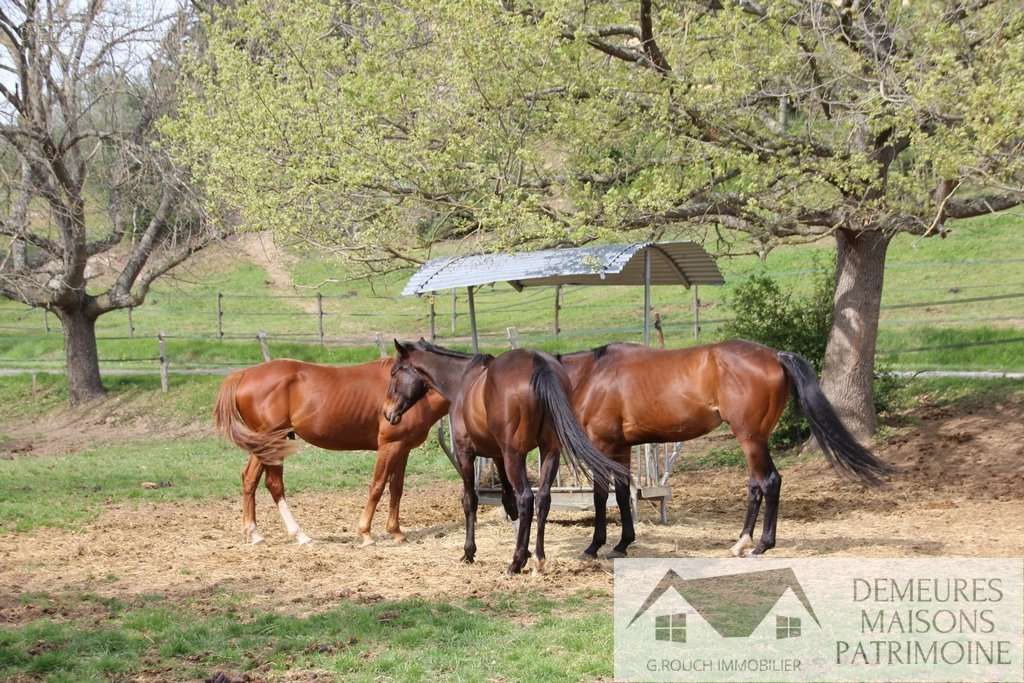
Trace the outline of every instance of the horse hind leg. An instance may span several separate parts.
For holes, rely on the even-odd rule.
[[[302,545],[312,542],[312,539],[303,532],[293,516],[286,501],[283,477],[283,465],[266,465],[266,485],[278,507],[281,516],[289,536],[295,538],[298,544]]]
[[[607,559],[626,558],[628,546],[635,540],[635,533],[630,486],[628,483],[617,480],[614,483],[616,502],[620,512],[621,528],[621,536],[620,541],[612,550],[607,553]],[[629,469],[631,452],[628,448],[624,453],[617,455],[614,459]]]
[[[748,438],[740,440],[748,462],[748,505],[743,528],[739,539],[732,549],[733,555],[742,556],[753,546],[752,555],[760,555],[775,546],[777,518],[781,489],[781,476],[775,467],[769,452],[766,438]],[[764,501],[765,512],[761,538],[755,546],[752,540],[753,531],[762,501]]]
[[[528,480],[525,463],[525,455],[510,451],[503,453],[506,470],[515,491],[518,513],[518,527],[516,531],[516,546],[511,563],[508,568],[507,573],[511,575],[519,573],[525,565],[531,555],[528,548],[535,503],[535,497]]]
[[[534,574],[543,574],[546,555],[544,545],[545,526],[551,505],[551,489],[558,471],[560,456],[560,451],[556,448],[550,448],[542,461],[538,491],[536,499],[537,519],[537,533],[535,547],[535,556],[536,562]]]
[[[241,501],[243,537],[246,542],[255,545],[263,542],[264,538],[257,530],[255,511],[255,492],[264,473],[264,464],[254,455],[250,454],[249,460],[243,468],[241,473],[242,489]]]

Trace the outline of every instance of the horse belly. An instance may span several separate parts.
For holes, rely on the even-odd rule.
[[[629,412],[623,419],[623,433],[627,443],[664,443],[685,441],[700,437],[716,428],[722,421],[717,411],[704,405],[680,399],[676,396],[673,401],[665,400],[653,401],[645,405],[631,405]]]
[[[337,451],[376,450],[378,446],[376,425],[373,429],[359,434],[341,433],[331,433],[327,434],[302,432],[304,431],[296,429],[296,434],[306,442],[323,449]]]

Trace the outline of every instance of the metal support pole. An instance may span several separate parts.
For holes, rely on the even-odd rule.
[[[453,287],[451,291],[451,333],[453,337],[456,333],[457,329],[457,300],[456,291]]]
[[[128,332],[129,338],[134,338],[134,329],[132,313],[133,307],[129,306],[127,309],[128,325]]]
[[[317,292],[317,304],[318,326],[319,337],[321,346],[324,346],[325,335],[324,326],[323,296],[321,292]]]
[[[643,321],[643,329],[642,342],[645,346],[650,344],[650,321],[651,299],[651,253],[650,248],[646,248],[644,254],[644,298]]]
[[[218,291],[216,303],[218,336],[222,340],[224,335],[223,330],[223,310],[222,305],[223,293]]]
[[[477,325],[475,310],[475,305],[473,289],[472,287],[467,287],[468,299],[468,305],[471,328],[472,349],[474,353],[479,353],[479,345]]]
[[[695,283],[693,287],[694,326],[693,328],[694,336],[694,340],[699,339],[700,333],[700,301],[699,296],[698,287]]]
[[[50,333],[50,328],[48,318],[49,312],[49,308],[43,308],[43,317],[44,329],[45,333]]]
[[[506,330],[509,343],[512,350],[518,348],[518,333],[516,327],[507,327]]]

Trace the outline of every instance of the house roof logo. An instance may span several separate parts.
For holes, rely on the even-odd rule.
[[[668,570],[651,592],[628,624],[628,629],[672,587],[721,637],[749,637],[781,598],[787,589],[791,590],[820,629],[820,623],[806,594],[791,568],[786,568],[690,579],[683,579],[673,569]]]

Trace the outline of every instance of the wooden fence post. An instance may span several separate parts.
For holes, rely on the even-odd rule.
[[[695,283],[693,286],[694,304],[693,302],[694,310],[694,325],[693,329],[694,335],[694,339],[699,339],[700,333],[700,301],[699,296],[698,287]]]
[[[516,327],[507,327],[506,329],[509,342],[511,348],[514,349],[518,348],[518,333]]]
[[[266,331],[261,331],[256,335],[259,342],[264,362],[267,362],[271,360],[271,356]]]
[[[50,333],[50,328],[48,320],[49,308],[43,308],[43,319],[44,329],[45,333]]]
[[[324,320],[323,297],[322,292],[317,292],[317,305],[318,323],[319,337],[321,346],[324,346],[324,339],[325,335],[324,330]]]
[[[453,337],[456,333],[457,325],[457,308],[456,291],[453,287],[451,291],[451,333]]]
[[[380,332],[376,332],[374,339],[376,344],[378,348],[379,354],[381,358],[387,358],[389,355],[386,350],[383,340],[382,334]]]
[[[660,348],[665,349],[665,339],[661,319],[659,313],[655,312],[654,315],[654,326],[659,338],[659,342]]]
[[[132,313],[133,307],[129,306],[127,309],[128,323],[128,332],[129,338],[134,338],[134,329]]]
[[[168,362],[166,350],[165,334],[161,331],[158,335],[161,390],[165,394],[168,390],[169,381],[168,370]]]
[[[222,302],[223,296],[222,292],[218,291],[216,303],[217,321],[218,336],[222,341],[224,336],[223,329],[223,315]]]
[[[429,313],[430,335],[430,341],[434,342],[436,338],[436,318],[435,297],[430,294],[429,305],[430,303]]]
[[[555,289],[554,326],[553,331],[557,342],[560,332],[560,317],[561,303],[562,285],[557,285]]]

